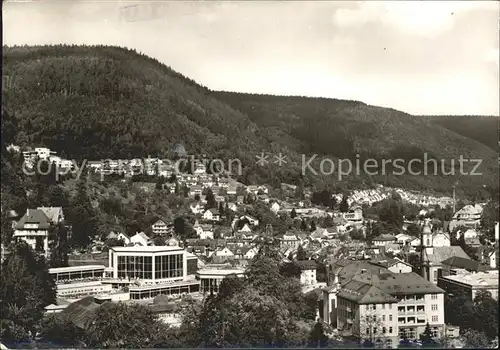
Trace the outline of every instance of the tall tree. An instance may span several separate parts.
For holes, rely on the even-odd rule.
[[[49,236],[51,237],[51,241],[54,242],[51,248],[51,254],[49,263],[51,268],[58,267],[65,267],[69,266],[68,253],[69,253],[68,230],[64,224],[65,223],[61,222],[57,224],[49,226]]]
[[[325,335],[323,325],[320,321],[316,322],[310,334],[309,339],[309,347],[322,348],[326,347],[328,343],[329,338]]]
[[[494,299],[489,291],[478,291],[474,299],[474,309],[476,330],[484,332],[489,339],[493,339],[498,337],[499,308],[498,300]]]
[[[339,208],[341,212],[345,213],[349,211],[349,206],[348,202],[347,198],[348,199],[346,195],[344,195],[340,203]]]
[[[420,335],[420,340],[422,343],[422,347],[429,348],[433,348],[438,344],[434,340],[432,336],[432,332],[429,323],[427,323],[423,333],[421,334]]]
[[[163,337],[169,327],[162,322],[145,306],[137,304],[128,304],[120,302],[118,303],[107,303],[103,304],[98,308],[95,316],[88,325],[86,331],[87,336],[86,341],[87,345],[94,348],[137,348],[154,347],[164,342]]]
[[[207,203],[206,204],[205,209],[209,209],[217,207],[216,206],[215,196],[214,195],[212,189],[209,188],[206,195],[206,199],[205,197]]]
[[[86,176],[82,176],[77,183],[76,193],[71,202],[71,208],[68,216],[72,226],[72,245],[78,247],[86,247],[97,233],[97,224],[96,215],[87,192]]]
[[[34,335],[37,327],[44,314],[46,306],[55,302],[56,295],[55,284],[51,276],[48,271],[48,267],[43,256],[35,254],[31,248],[24,242],[20,242],[14,246],[11,252],[2,263],[2,272],[0,276],[0,314],[2,319],[10,321],[12,325],[25,330]]]
[[[388,228],[397,231],[401,230],[403,223],[404,212],[404,208],[401,200],[393,198],[383,200],[380,204],[379,215],[379,220],[384,223],[385,223]]]
[[[298,261],[307,260],[307,255],[302,245],[299,245],[298,250],[297,248],[297,253],[296,258]]]

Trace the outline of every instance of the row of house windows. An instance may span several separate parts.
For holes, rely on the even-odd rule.
[[[367,327],[366,332],[367,335],[373,334],[377,334],[377,328],[376,326],[374,327]],[[393,334],[393,327],[389,327],[387,333],[387,327],[382,327],[382,334]]]
[[[375,323],[378,320],[377,315],[373,315],[372,318]],[[382,315],[381,318],[382,322],[385,322],[386,320],[386,315]],[[393,318],[394,317],[390,314],[388,317],[389,322],[392,322]],[[370,319],[370,316],[366,316],[366,319],[369,323]]]
[[[372,310],[376,310],[377,308],[377,304],[368,304],[367,303],[366,308],[367,311]],[[386,304],[381,304],[381,307],[384,311],[386,308]],[[388,309],[391,310],[392,308],[392,304],[387,304]]]
[[[105,289],[102,287],[96,287],[92,288],[87,288],[72,290],[68,290],[60,291],[56,294],[63,295],[68,296],[68,295],[72,296],[88,294],[93,293],[98,293],[103,291]]]
[[[187,286],[165,286],[164,288],[151,290],[135,291],[130,291],[130,298],[133,300],[144,299],[148,299],[153,298],[159,295],[176,295],[187,294],[197,292],[200,290],[199,284],[194,284]]]
[[[411,339],[417,339],[416,328],[410,327],[406,328],[402,327],[399,330],[399,338],[402,339],[406,336],[406,338]],[[439,337],[439,331],[438,327],[432,327],[431,330],[432,337],[435,338]]]

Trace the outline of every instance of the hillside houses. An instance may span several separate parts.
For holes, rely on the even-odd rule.
[[[376,246],[382,247],[385,246],[389,243],[397,242],[395,241],[397,240],[395,236],[388,234],[382,234],[372,239],[373,244]]]
[[[143,232],[138,232],[130,238],[130,244],[138,246],[145,246],[152,245],[152,240]]]
[[[159,236],[167,235],[172,233],[172,226],[171,224],[167,224],[165,220],[160,219],[155,222],[152,226],[152,231],[154,235],[161,235]]]
[[[483,209],[481,205],[476,204],[474,205],[466,205],[455,213],[454,214],[449,226],[450,233],[453,230],[458,227],[463,226],[470,228],[477,228],[480,226],[480,222]]]
[[[438,197],[416,193],[399,188],[386,188],[383,186],[376,187],[378,188],[362,190],[354,190],[348,199],[350,205],[354,203],[361,205],[364,204],[372,205],[372,204],[383,200],[389,197],[394,192],[398,193],[403,200],[416,205],[425,206],[433,206],[438,205],[442,208],[448,205],[452,205],[453,201],[452,198],[446,196]],[[342,199],[342,194],[335,195],[338,202]]]
[[[214,239],[214,230],[213,225],[207,224],[196,224],[192,227],[196,232],[197,236],[201,239]]]
[[[294,234],[284,234],[280,240],[280,248],[288,248],[297,249],[301,242],[298,237]]]

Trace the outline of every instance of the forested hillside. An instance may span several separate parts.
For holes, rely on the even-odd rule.
[[[157,61],[134,51],[115,47],[95,46],[47,46],[43,47],[3,47],[4,89],[2,108],[14,117],[16,126],[13,142],[21,146],[44,145],[71,159],[128,158],[154,156],[166,157],[171,146],[176,142],[183,143],[188,153],[224,159],[241,158],[245,171],[240,180],[247,183],[262,182],[272,183],[300,181],[301,156],[316,154],[334,159],[347,158],[354,160],[358,153],[362,159],[371,158],[422,158],[424,151],[435,159],[484,158],[481,177],[460,177],[464,188],[498,187],[496,153],[489,147],[491,134],[482,135],[484,142],[427,118],[413,116],[391,109],[369,106],[362,102],[312,98],[270,96],[212,92]],[[419,176],[353,175],[339,182],[335,174],[328,176],[305,176],[305,182],[342,188],[370,186],[374,183],[418,189],[428,189],[447,192],[456,181],[456,176]],[[271,164],[263,168],[255,166],[256,156],[262,152],[287,155],[287,165],[281,168]],[[318,165],[320,158],[312,164]]]
[[[471,118],[454,128],[447,124],[445,128],[438,119],[410,115],[393,109],[371,106],[361,102],[331,99],[244,94],[224,92],[213,92],[214,96],[246,114],[258,125],[275,131],[276,140],[300,153],[325,155],[342,158],[355,159],[357,154],[363,159],[374,158],[379,160],[400,158],[409,161],[413,159],[423,159],[426,152],[429,159],[443,160],[448,164],[455,160],[455,174],[459,174],[458,161],[460,154],[465,159],[483,159],[480,169],[484,176],[434,176],[432,171],[429,176],[372,176],[372,181],[389,185],[421,189],[435,189],[446,192],[457,180],[464,187],[470,186],[472,193],[483,186],[497,188],[498,168],[496,152],[488,146],[497,142],[496,128],[483,134],[471,130],[467,131],[475,121]],[[478,118],[479,129],[485,129],[487,123],[492,124],[494,117]]]
[[[459,134],[477,141],[491,148],[496,152],[498,149],[498,144],[499,124],[500,118],[493,116],[427,116],[433,122]]]

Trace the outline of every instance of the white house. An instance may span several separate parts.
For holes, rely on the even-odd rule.
[[[258,226],[259,224],[259,220],[248,215],[244,215],[240,217],[240,220],[242,220],[246,219],[250,224],[250,225],[254,226]]]
[[[258,186],[258,191],[264,194],[268,194],[269,190],[267,186],[263,185],[259,185],[261,186]]]
[[[390,271],[394,273],[408,273],[412,272],[412,265],[409,264],[397,258],[388,258],[386,259],[375,259],[370,262],[374,265],[381,266],[388,269]]]
[[[220,219],[220,215],[217,209],[212,208],[207,210],[203,213],[203,219],[209,221],[219,221]]]
[[[152,232],[156,235],[164,235],[168,233],[169,232],[169,228],[165,221],[160,219],[161,220],[156,221],[152,226]]]
[[[52,243],[54,239],[49,233],[49,229],[51,225],[56,225],[64,221],[64,216],[61,207],[39,207],[36,209],[28,209],[25,215],[16,223],[14,232],[13,239],[17,241],[22,240],[32,247],[33,250],[44,253],[46,257],[49,255]]]
[[[405,245],[411,241],[412,241],[414,237],[407,234],[402,233],[395,235],[398,244]]]
[[[192,186],[189,191],[189,195],[190,197],[201,196],[202,194],[202,187],[200,186]]]
[[[147,246],[151,244],[151,239],[143,232],[139,232],[130,238],[130,243],[134,244],[132,245]]]
[[[193,227],[195,230],[197,234],[200,239],[213,239],[214,237],[214,233],[213,226],[209,225],[205,225],[201,224],[203,225],[196,225]]]
[[[297,261],[296,263],[299,267],[301,271],[301,273],[300,280],[301,284],[309,286],[314,285],[317,283],[316,279],[316,275],[317,265],[315,261],[311,260],[305,260],[301,261]]]
[[[373,244],[376,246],[384,246],[388,244],[396,241],[396,237],[393,236],[389,234],[383,234],[373,238]]]
[[[245,223],[243,227],[239,230],[237,231],[243,233],[248,233],[252,232],[251,228],[248,226],[249,225]]]
[[[218,248],[215,252],[215,256],[217,257],[230,258],[234,258],[234,254],[229,248],[225,247],[223,248]]]
[[[246,193],[248,193],[256,195],[258,194],[258,186],[254,185],[250,185],[246,187]]]
[[[248,260],[249,260],[253,259],[258,252],[258,249],[256,247],[252,247],[244,254],[244,258]]]
[[[358,207],[357,207],[352,210],[352,211],[345,213],[342,214],[342,216],[348,223],[357,224],[362,224],[363,220],[363,215],[362,208]]]
[[[483,210],[482,206],[478,204],[473,205],[467,205],[455,213],[449,225],[449,230],[453,231],[456,227],[463,226],[474,228],[479,227],[480,223],[481,217]]]
[[[276,214],[280,209],[280,205],[276,202],[273,202],[270,207],[270,210],[274,213]]]
[[[237,193],[237,188],[233,186],[229,186],[226,191],[227,195],[236,195]]]
[[[284,234],[280,241],[280,248],[289,247],[295,249],[297,249],[300,244],[300,241],[295,234]]]
[[[229,203],[228,204],[228,209],[234,212],[238,211],[237,210],[237,205],[235,203],[231,202]]]
[[[200,214],[202,213],[204,209],[202,205],[201,204],[197,202],[198,203],[191,204],[190,207],[191,212],[196,215],[196,214]]]
[[[106,237],[106,239],[113,239],[122,240],[124,243],[126,245],[130,243],[130,237],[123,233],[116,233],[113,231],[111,231]]]
[[[466,240],[478,238],[478,234],[476,230],[472,228],[470,228],[463,232],[457,231],[456,238],[457,239],[459,239],[462,234],[465,240]]]

